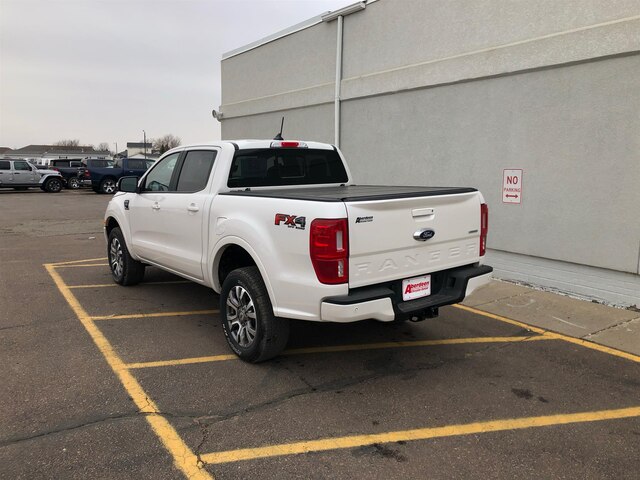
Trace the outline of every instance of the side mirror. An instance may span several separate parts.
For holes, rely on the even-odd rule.
[[[138,193],[138,181],[139,181],[138,177],[132,176],[126,176],[128,177],[123,177],[118,181],[117,186],[117,190],[122,192],[133,193]]]

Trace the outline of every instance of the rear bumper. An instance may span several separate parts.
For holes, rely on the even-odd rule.
[[[434,316],[438,307],[459,303],[475,290],[489,283],[491,279],[492,267],[485,265],[468,266],[432,273],[432,294],[428,297],[407,301],[402,301],[401,280],[387,284],[365,287],[351,290],[348,295],[326,298],[321,305],[321,320],[325,321],[345,323],[368,319],[373,319],[386,322],[398,319],[424,315]]]

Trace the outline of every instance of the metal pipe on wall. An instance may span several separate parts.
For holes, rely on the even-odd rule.
[[[335,95],[334,100],[334,145],[339,148],[340,144],[340,122],[341,98],[342,63],[343,43],[343,21],[345,16],[365,9],[368,1],[360,1],[332,12],[328,12],[321,17],[323,22],[330,22],[337,19],[337,37]]]
[[[342,58],[343,36],[343,17],[341,14],[337,19],[337,42],[336,65],[336,78],[335,87],[334,110],[334,142],[335,146],[339,148],[340,140],[340,112],[341,106],[340,101],[342,70]]]

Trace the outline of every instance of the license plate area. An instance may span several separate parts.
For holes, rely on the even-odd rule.
[[[402,280],[402,295],[403,301],[407,301],[425,297],[431,295],[431,275],[420,276]]]

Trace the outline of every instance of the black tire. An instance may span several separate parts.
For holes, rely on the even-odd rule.
[[[108,178],[103,179],[100,184],[100,192],[106,194],[112,194],[116,193],[116,189],[117,183],[115,179],[111,177],[106,177]]]
[[[80,188],[80,182],[78,178],[79,177],[70,177],[67,181],[67,188],[70,189],[75,190]]]
[[[223,284],[220,296],[220,312],[224,333],[230,347],[239,358],[247,362],[256,363],[270,359],[278,355],[286,346],[289,336],[290,327],[289,320],[274,316],[271,302],[263,280],[257,267],[245,267],[234,270],[228,275]],[[253,339],[249,338],[253,328]]]
[[[121,231],[119,227],[114,227],[109,234],[107,252],[109,265],[114,281],[120,285],[127,286],[138,284],[144,279],[145,269],[145,265],[142,263],[133,259],[129,253]]]
[[[58,193],[62,190],[63,186],[63,183],[61,179],[57,178],[50,178],[45,181],[44,186],[45,191],[49,193]]]

